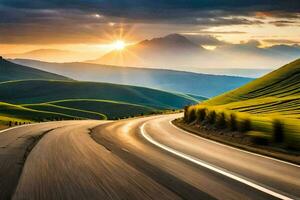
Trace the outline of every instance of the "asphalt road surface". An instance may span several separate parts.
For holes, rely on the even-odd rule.
[[[108,121],[78,121],[52,122],[20,127],[0,132],[0,199],[139,199],[262,199],[300,199],[300,166],[243,151],[190,134],[172,125],[170,121],[181,116],[180,114],[174,114],[131,119],[112,122]]]

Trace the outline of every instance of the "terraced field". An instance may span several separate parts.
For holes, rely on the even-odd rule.
[[[300,59],[288,64],[277,70],[242,87],[209,100],[195,106],[191,106],[188,110],[188,113],[195,113],[202,109],[207,109],[208,111],[215,111],[217,115],[221,113],[227,117],[226,121],[230,121],[230,116],[234,113],[239,121],[247,120],[251,120],[251,130],[260,132],[261,134],[254,133],[263,137],[268,136],[273,139],[277,128],[279,127],[284,134],[284,143],[287,143],[289,147],[300,149]]]

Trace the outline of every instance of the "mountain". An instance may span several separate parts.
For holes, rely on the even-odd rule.
[[[114,50],[106,54],[100,58],[92,61],[86,61],[89,63],[103,64],[110,65],[127,66],[140,67],[138,66],[147,67],[152,67],[156,66],[162,67],[166,66],[170,67],[185,66],[194,60],[195,60],[195,64],[200,60],[194,58],[206,52],[206,50],[200,46],[195,44],[182,35],[176,34],[172,34],[161,38],[156,38],[149,40],[145,40],[133,45],[127,47],[123,51],[118,50]],[[189,62],[186,61],[189,60]]]
[[[300,55],[300,49],[299,45],[276,45],[269,47],[262,47],[260,42],[253,40],[239,44],[233,44],[224,42],[214,38],[218,45],[214,50],[207,50],[203,48],[206,44],[196,43],[198,41],[189,37],[189,39],[182,35],[176,34],[172,34],[161,38],[155,38],[150,40],[146,40],[127,47],[123,51],[114,50],[95,60],[85,61],[91,63],[123,66],[174,69],[188,71],[201,71],[201,69],[218,68],[253,68],[257,69],[272,68],[278,67],[299,57]]]
[[[252,80],[253,79],[239,77],[203,74],[179,71],[160,69],[152,69],[114,66],[90,64],[86,63],[65,63],[63,64],[42,62],[30,60],[22,60],[19,59],[11,61],[13,62],[40,69],[55,73],[61,74],[72,78],[76,80],[100,82],[105,82],[129,85],[136,85],[154,88],[162,90],[177,92],[205,97],[212,97],[241,86]]]
[[[300,47],[297,45],[276,45],[268,47],[260,47],[261,44],[257,41],[248,41],[250,42],[239,44],[228,44],[221,46],[217,48],[206,58],[209,60],[204,63],[209,66],[216,60],[222,61],[224,63],[215,63],[214,66],[226,67],[233,68],[239,66],[245,68],[277,68],[300,57]]]
[[[63,80],[70,80],[69,78],[59,75],[32,68],[25,66],[19,65],[8,61],[0,57],[0,82],[15,80],[28,79],[44,79]]]
[[[20,59],[30,59],[43,61],[60,62],[66,62],[83,61],[88,59],[92,59],[96,56],[92,54],[86,54],[79,52],[65,50],[53,49],[38,49],[36,50],[35,50],[23,53],[15,54],[9,54],[3,55],[3,57],[11,59],[19,58]]]

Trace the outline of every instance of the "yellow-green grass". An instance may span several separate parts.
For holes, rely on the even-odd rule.
[[[41,111],[52,112],[69,115],[74,116],[78,117],[76,118],[94,119],[99,120],[103,120],[107,119],[107,117],[101,113],[84,110],[80,110],[80,109],[64,107],[64,106],[55,105],[48,103],[42,103],[40,104],[26,104],[22,105],[23,107]]]
[[[284,132],[284,143],[289,147],[296,149],[300,149],[300,60],[295,61],[286,65],[279,69],[242,87],[224,94],[211,99],[200,104],[189,107],[186,114],[188,116],[195,115],[205,108],[208,113],[214,111],[217,113],[217,117],[223,112],[228,123],[233,113],[236,117],[237,123],[241,123],[246,120],[251,120],[251,130],[270,134],[274,139],[276,131],[276,123],[282,125],[282,132]]]
[[[23,107],[19,105],[15,105],[2,102],[0,102],[0,121],[3,123],[8,123],[9,121],[14,122],[22,122],[20,123],[29,122],[36,122],[43,121],[58,120],[65,119],[63,120],[78,119],[78,117],[59,113],[53,112],[40,111],[28,108]]]
[[[241,101],[260,98],[270,97],[285,98],[283,97],[300,96],[300,59],[297,60],[286,65],[276,70],[261,78],[255,80],[244,86],[229,92],[206,101],[207,104],[214,105],[218,105],[227,104],[232,102]]]
[[[109,119],[113,119],[125,117],[135,116],[149,114],[157,112],[157,110],[153,108],[146,106],[145,106],[123,102],[111,101],[106,100],[86,99],[68,99],[70,100],[65,100],[49,102],[47,103],[54,105],[66,107],[76,109],[99,113],[105,113],[105,114],[108,118]]]

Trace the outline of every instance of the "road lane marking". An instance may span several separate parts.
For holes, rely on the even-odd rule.
[[[8,128],[0,131],[0,133],[1,133],[12,130],[20,128],[30,126],[35,124],[24,124],[26,125],[21,125],[13,127]]]
[[[171,122],[174,120],[170,120],[169,123],[170,124],[175,128],[180,131],[192,136],[196,138],[204,140],[214,144],[218,144],[218,145],[226,147],[232,149],[236,150],[253,155],[269,159],[271,160],[280,162],[286,164],[296,167],[300,168],[300,165],[299,165],[289,162],[274,158],[267,156],[252,152],[244,150],[224,144],[220,142],[205,138],[194,134],[180,128],[176,126]]]
[[[292,198],[286,196],[278,193],[262,186],[238,176],[226,170],[212,165],[204,161],[189,155],[183,153],[171,148],[156,141],[150,136],[146,133],[144,126],[148,123],[144,123],[140,126],[140,130],[143,137],[149,142],[158,147],[175,155],[184,159],[208,169],[232,179],[247,185],[258,190],[263,192],[280,199],[287,200],[292,200]]]

